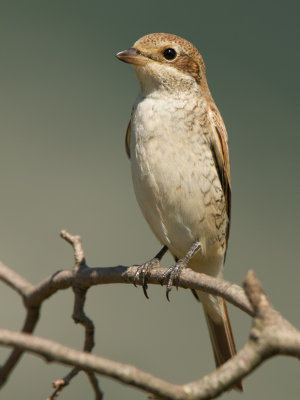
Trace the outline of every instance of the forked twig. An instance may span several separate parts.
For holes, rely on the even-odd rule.
[[[85,315],[84,306],[88,288],[82,288],[75,283],[81,283],[74,279],[73,287],[74,297],[74,305],[72,318],[76,324],[81,324],[85,330],[85,338],[83,351],[90,353],[94,346],[94,332],[95,330],[93,321]],[[75,262],[73,269],[75,273],[80,269],[82,270],[88,268],[85,261],[84,251],[82,245],[81,237],[77,235],[72,235],[65,230],[61,231],[61,237],[73,246]],[[57,398],[62,391],[81,370],[79,367],[74,367],[66,376],[53,382],[52,385],[55,389],[51,396],[46,400],[53,400]],[[93,372],[89,371],[85,371],[90,381],[95,394],[95,398],[98,400],[102,400],[103,394],[99,386],[97,378]]]
[[[128,267],[122,266],[102,268],[89,268],[86,264],[80,237],[62,231],[61,236],[73,246],[75,260],[74,269],[58,271],[35,287],[0,262],[0,279],[22,296],[27,313],[22,333],[0,329],[0,344],[15,347],[4,365],[0,369],[0,384],[4,383],[19,360],[25,350],[42,356],[47,360],[73,366],[72,370],[65,378],[55,381],[55,390],[50,398],[54,399],[79,371],[83,370],[88,376],[97,400],[102,399],[102,393],[99,388],[96,373],[108,376],[152,394],[156,398],[174,400],[197,400],[214,398],[231,386],[236,381],[249,374],[265,360],[275,355],[283,354],[300,358],[300,332],[287,321],[273,308],[252,271],[249,271],[244,284],[244,289],[235,284],[194,272],[188,269],[183,270],[178,280],[178,286],[184,288],[199,289],[222,297],[253,317],[253,324],[248,341],[236,355],[218,369],[199,380],[182,385],[175,385],[131,366],[90,354],[94,344],[94,324],[85,314],[84,307],[87,290],[93,285],[113,283],[134,283],[137,267]],[[83,351],[74,350],[58,343],[31,335],[38,321],[41,304],[57,291],[73,287],[74,295],[73,320],[85,327],[85,339]],[[165,272],[164,268],[152,269],[148,277],[148,284],[160,284]]]

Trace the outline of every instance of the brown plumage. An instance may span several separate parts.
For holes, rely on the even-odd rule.
[[[144,215],[154,233],[163,245],[167,246],[176,260],[182,259],[195,241],[200,243],[200,250],[188,261],[188,267],[198,272],[203,272],[216,277],[222,277],[228,241],[231,210],[231,187],[227,132],[221,116],[213,100],[207,84],[205,65],[199,52],[191,43],[175,35],[155,32],[138,40],[133,47],[116,55],[119,59],[134,65],[136,74],[141,86],[141,93],[137,98],[127,130],[125,144],[127,155],[131,158],[133,182],[137,199]],[[221,365],[236,353],[233,337],[225,301],[221,298],[196,290],[195,295],[203,304],[217,367]],[[237,382],[232,388],[242,390],[242,382]]]

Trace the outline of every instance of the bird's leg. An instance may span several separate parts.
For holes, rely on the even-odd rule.
[[[162,282],[165,282],[166,278],[167,279],[167,283],[166,294],[167,300],[170,301],[169,298],[169,294],[172,288],[174,282],[178,281],[181,272],[183,268],[187,267],[187,265],[191,258],[201,249],[201,245],[199,241],[195,241],[190,249],[187,253],[183,258],[176,261],[175,265],[171,266],[164,274]]]
[[[143,290],[145,297],[149,299],[147,292],[148,287],[147,283],[147,279],[152,268],[156,266],[160,266],[160,261],[168,249],[167,246],[163,246],[163,247],[157,254],[154,258],[147,262],[146,262],[138,267],[136,272],[134,278],[133,282],[135,286],[139,279],[140,275],[142,276],[142,284]]]

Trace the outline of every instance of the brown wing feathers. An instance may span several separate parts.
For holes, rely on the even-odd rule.
[[[128,157],[130,160],[130,146],[131,130],[131,121],[130,119],[127,129],[125,139],[125,149]]]

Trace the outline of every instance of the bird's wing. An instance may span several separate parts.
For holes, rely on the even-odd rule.
[[[125,149],[128,157],[130,160],[130,146],[131,130],[131,120],[130,120],[126,131],[125,142]]]
[[[228,217],[227,240],[228,240],[230,224],[231,210],[231,189],[230,166],[229,162],[228,141],[228,137],[225,125],[219,112],[215,104],[210,104],[209,109],[208,115],[211,128],[211,134],[210,138],[211,142],[211,149],[213,153],[217,170],[224,194],[226,203],[226,208]]]

